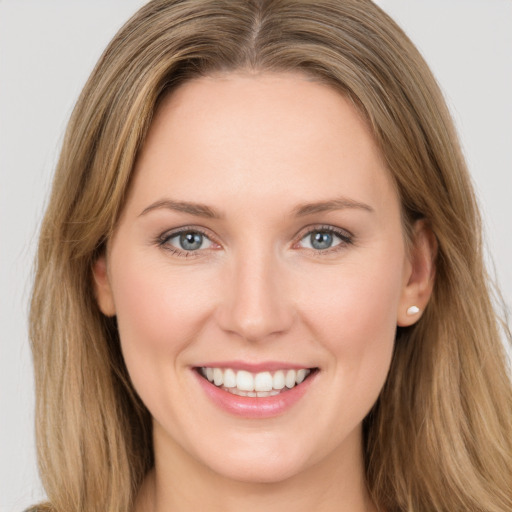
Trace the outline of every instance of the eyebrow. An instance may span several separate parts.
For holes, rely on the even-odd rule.
[[[222,218],[224,216],[208,206],[203,204],[167,199],[163,199],[153,203],[144,209],[139,215],[139,217],[144,215],[154,210],[161,209],[168,209],[189,214],[200,217],[218,219]]]
[[[168,199],[163,199],[155,202],[144,209],[139,215],[139,217],[157,209],[168,209],[189,214],[195,216],[213,219],[222,219],[224,215],[210,207],[204,204]],[[306,203],[296,206],[292,211],[292,215],[299,217],[325,212],[344,209],[361,209],[370,212],[375,212],[372,207],[364,203],[346,198],[337,198],[325,201],[310,203]]]
[[[298,217],[319,213],[337,210],[348,209],[361,209],[373,213],[374,209],[369,205],[361,202],[346,198],[336,198],[330,200],[299,205],[293,209],[293,214]]]

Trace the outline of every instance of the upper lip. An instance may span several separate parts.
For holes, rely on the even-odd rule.
[[[220,361],[206,362],[195,365],[195,367],[228,368],[235,370],[244,370],[253,373],[257,373],[267,371],[273,371],[295,369],[311,369],[316,367],[314,366],[301,364],[299,363],[292,363],[277,361],[267,361],[255,363],[237,360],[231,361]]]

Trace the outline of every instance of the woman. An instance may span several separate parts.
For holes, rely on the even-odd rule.
[[[345,510],[502,511],[511,510],[511,387],[482,261],[478,211],[451,121],[433,76],[409,40],[380,9],[368,1],[273,2],[161,1],[150,2],[133,17],[109,45],[86,86],[70,120],[41,237],[31,319],[38,403],[37,430],[41,471],[51,510],[151,510],[284,509]]]

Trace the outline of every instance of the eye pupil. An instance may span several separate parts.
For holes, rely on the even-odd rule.
[[[311,242],[311,246],[316,249],[320,250],[330,248],[333,242],[333,237],[331,233],[317,231],[312,233],[310,238]]]
[[[200,248],[203,242],[203,235],[199,233],[195,232],[187,232],[181,234],[179,239],[181,248],[188,251],[195,250]]]

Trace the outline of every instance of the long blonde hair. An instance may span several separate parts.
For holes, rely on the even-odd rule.
[[[479,214],[454,127],[437,84],[420,54],[396,24],[370,0],[154,0],[142,8],[119,32],[104,53],[86,85],[69,122],[40,239],[30,319],[37,397],[36,425],[40,472],[49,499],[42,509],[66,512],[128,511],[153,460],[150,415],[134,391],[124,365],[115,322],[99,313],[92,286],[92,265],[113,232],[128,190],[134,163],[160,99],[183,81],[223,70],[300,71],[332,85],[353,100],[372,129],[400,195],[406,233],[416,218],[426,219],[437,239],[436,282],[432,298],[421,320],[411,328],[399,328],[390,373],[380,397],[364,423],[364,448],[368,488],[380,510],[417,512],[448,511],[511,512],[512,503],[512,389],[483,261]]]

